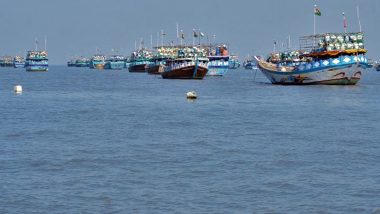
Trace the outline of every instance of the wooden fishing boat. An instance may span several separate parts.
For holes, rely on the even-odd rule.
[[[208,59],[206,58],[197,58],[199,59],[191,58],[179,58],[172,60],[168,60],[167,63],[168,64],[165,70],[166,71],[162,73],[162,78],[167,79],[203,79],[206,74],[207,74],[208,70]]]

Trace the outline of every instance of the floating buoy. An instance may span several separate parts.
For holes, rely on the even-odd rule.
[[[14,87],[14,92],[17,93],[22,93],[22,86],[21,85],[17,85],[15,86]]]
[[[197,99],[197,93],[194,91],[190,91],[186,93],[187,99]]]

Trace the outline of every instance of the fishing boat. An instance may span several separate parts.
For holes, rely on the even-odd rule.
[[[111,55],[106,61],[105,68],[107,69],[118,70],[122,70],[124,68],[125,64],[125,57],[120,55]]]
[[[330,33],[308,36],[300,38],[300,46],[301,50],[281,53],[272,53],[266,60],[260,57],[255,57],[259,68],[266,77],[274,84],[319,84],[342,85],[354,85],[360,80],[364,70],[368,67],[368,62],[366,56],[367,51],[364,47],[363,32],[356,33]]]
[[[25,58],[21,56],[15,56],[13,60],[13,64],[14,68],[24,68],[25,66]]]
[[[241,65],[240,63],[237,55],[230,55],[229,64],[229,69],[238,69]]]
[[[208,64],[209,60],[207,57],[207,51],[205,48],[197,47],[179,47],[176,58],[167,61],[167,64],[165,68],[165,71],[161,74],[163,79],[203,79],[206,74],[207,74],[208,70]]]
[[[92,69],[103,69],[105,68],[106,60],[106,56],[101,54],[96,54],[91,58],[89,66]]]
[[[156,52],[155,52],[153,57],[151,60],[152,63],[149,65],[147,70],[148,72],[148,74],[162,74],[165,70],[166,65],[168,60],[174,59],[177,52],[178,51],[176,47],[170,46],[159,46],[161,47],[156,47]]]
[[[48,71],[48,52],[46,51],[28,51],[27,54],[26,61],[25,65],[26,71]]]
[[[248,56],[243,63],[243,67],[247,70],[254,70],[258,69],[254,59],[250,56],[248,54]]]
[[[89,67],[90,63],[90,59],[89,59],[85,57],[78,57],[80,58],[76,59],[75,64],[76,67]]]
[[[13,67],[13,57],[11,56],[3,56],[0,61],[0,66],[3,67]]]
[[[70,67],[75,67],[76,66],[75,61],[76,63],[76,59],[74,58],[70,59],[67,63],[67,66]]]
[[[376,70],[376,71],[380,71],[380,63],[378,61],[378,64],[377,62],[375,66],[374,66]]]
[[[228,47],[224,44],[222,45],[213,45],[209,48],[209,52],[208,59],[209,59],[208,66],[208,70],[207,75],[210,76],[222,76],[226,73],[227,73],[229,66],[229,54],[227,48]]]
[[[152,64],[151,60],[152,58],[152,53],[150,50],[143,48],[133,52],[131,55],[130,59],[130,63],[128,67],[129,72],[147,72],[147,70],[150,64]]]

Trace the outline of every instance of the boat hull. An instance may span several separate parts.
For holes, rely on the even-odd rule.
[[[89,64],[87,63],[76,63],[75,66],[78,67],[89,67]]]
[[[207,74],[207,76],[222,76],[226,74],[228,70],[228,65],[227,67],[223,66],[219,67],[209,66]]]
[[[117,70],[122,70],[124,67],[124,62],[122,61],[120,62],[107,62],[105,66],[106,69]]]
[[[17,63],[15,62],[13,67],[16,68],[24,68],[25,67],[25,63]]]
[[[137,72],[142,73],[147,71],[147,64],[139,64],[137,65],[128,65],[130,66],[128,68],[129,72]]]
[[[229,69],[238,69],[240,66],[240,62],[236,61],[229,61]]]
[[[26,70],[26,71],[33,72],[43,72],[48,71],[48,65],[27,65],[25,66]]]
[[[315,62],[300,66],[297,69],[285,71],[286,69],[290,69],[290,67],[283,67],[261,61],[258,61],[258,67],[262,72],[273,84],[292,85],[322,84],[327,85],[355,85],[361,78],[363,72],[367,67],[367,65],[365,57],[347,56],[341,58],[325,60],[320,62]]]
[[[192,65],[191,66],[187,66],[171,70],[163,72],[162,74],[162,78],[167,79],[203,79],[206,74],[207,74],[208,70],[208,68],[200,66]]]
[[[90,68],[93,69],[97,69],[101,70],[105,68],[105,62],[91,62],[90,64]]]
[[[209,56],[208,69],[207,76],[222,76],[226,74],[228,70],[229,66],[229,56]]]
[[[157,75],[162,74],[164,72],[165,68],[165,66],[163,65],[151,65],[153,66],[149,66],[149,68],[147,70],[148,74]]]

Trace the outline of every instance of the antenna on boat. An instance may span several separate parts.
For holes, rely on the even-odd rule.
[[[290,51],[291,47],[291,38],[289,34],[288,36],[288,48]]]
[[[359,32],[362,32],[362,28],[360,18],[359,11],[359,7],[358,4],[356,10],[357,8],[357,15],[359,27]]]

